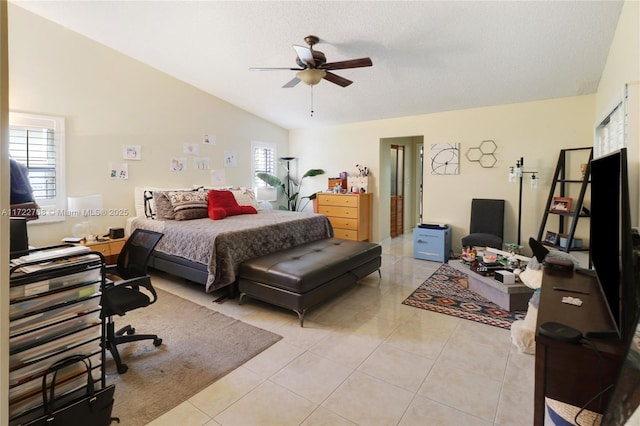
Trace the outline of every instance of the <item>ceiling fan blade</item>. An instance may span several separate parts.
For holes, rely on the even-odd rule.
[[[294,78],[284,85],[283,84],[282,88],[291,88],[295,86],[301,81],[298,77],[294,77]]]
[[[325,76],[323,78],[331,82],[340,86],[344,87],[348,86],[354,82],[327,71]]]
[[[268,71],[281,70],[285,70],[300,71],[304,69],[302,68],[290,68],[284,67],[280,68],[276,67],[266,68],[253,67],[248,69],[251,71]]]
[[[311,49],[308,47],[296,45],[292,45],[300,61],[306,64],[311,67],[315,67],[315,61]]]
[[[346,69],[351,68],[367,67],[372,66],[372,62],[370,58],[361,58],[349,60],[334,62],[330,63],[326,63],[320,67],[321,69],[330,70]]]

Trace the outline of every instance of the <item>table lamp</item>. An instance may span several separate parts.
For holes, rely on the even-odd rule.
[[[67,198],[69,215],[73,217],[82,217],[86,218],[83,222],[75,224],[72,228],[72,233],[74,237],[83,238],[87,241],[95,241],[96,237],[91,225],[89,218],[93,216],[100,216],[102,213],[103,202],[102,204],[102,195],[98,194],[84,196],[70,197]]]

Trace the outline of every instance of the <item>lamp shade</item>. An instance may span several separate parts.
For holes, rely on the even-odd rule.
[[[68,197],[67,204],[69,215],[78,217],[97,216],[101,215],[101,211],[103,207],[102,195],[98,194],[73,197]]]
[[[326,71],[317,69],[308,68],[304,70],[297,73],[297,77],[303,82],[308,85],[315,85],[319,83],[322,78],[326,76]]]

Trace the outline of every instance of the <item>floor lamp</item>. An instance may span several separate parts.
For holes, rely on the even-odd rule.
[[[287,198],[287,204],[288,210],[291,210],[291,198],[290,198],[293,191],[293,189],[291,186],[291,181],[292,181],[290,173],[290,162],[296,158],[294,157],[281,157],[280,159],[286,162],[286,170],[287,168],[286,181],[285,194]]]
[[[523,178],[525,174],[531,174],[530,187],[533,189],[537,189],[538,179],[536,176],[537,171],[524,171],[524,158],[522,157],[517,161],[515,166],[511,166],[509,172],[509,182],[514,182],[518,181],[519,185],[518,219],[517,234],[517,243],[519,247],[521,244],[521,233],[522,211]]]

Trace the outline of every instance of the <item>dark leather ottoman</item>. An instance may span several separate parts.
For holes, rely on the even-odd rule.
[[[331,297],[354,284],[361,279],[377,270],[380,276],[381,256],[381,246],[374,243],[343,240],[332,238],[305,244],[245,261],[240,265],[238,287],[240,294],[239,304],[247,296],[293,310],[298,314],[302,327],[307,309]]]

